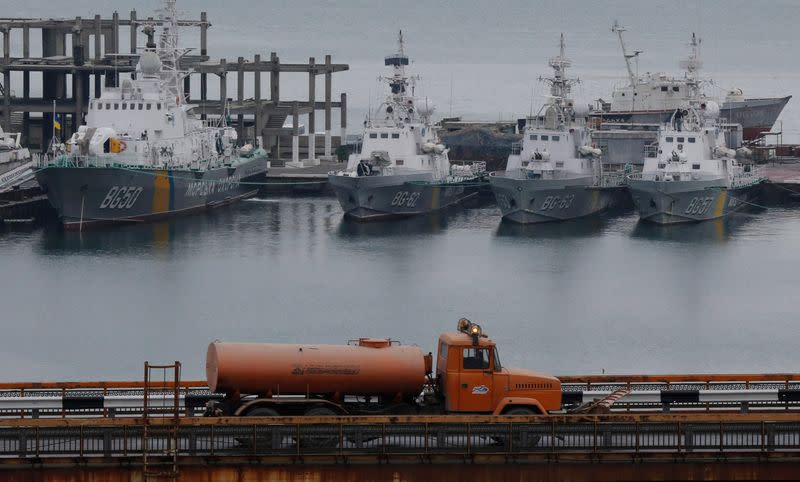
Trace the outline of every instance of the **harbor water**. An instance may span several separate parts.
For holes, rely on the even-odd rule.
[[[800,209],[789,207],[738,213],[726,220],[666,228],[639,223],[634,212],[620,212],[563,223],[523,226],[501,223],[499,210],[489,201],[437,215],[386,223],[358,224],[343,219],[337,200],[326,197],[256,199],[195,217],[81,233],[63,232],[55,228],[0,233],[0,258],[3,341],[0,347],[0,379],[138,379],[144,359],[153,362],[183,361],[185,378],[203,378],[205,347],[212,340],[337,343],[362,336],[391,337],[432,352],[437,334],[453,328],[461,315],[482,323],[489,334],[500,343],[503,362],[559,374],[699,372],[794,372],[794,353],[800,329],[796,320],[800,232]]]

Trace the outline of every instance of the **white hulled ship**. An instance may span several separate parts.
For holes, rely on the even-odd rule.
[[[548,102],[542,106],[537,115],[528,119],[521,144],[516,146],[509,157],[505,172],[492,174],[490,183],[504,219],[525,224],[577,218],[598,212],[610,206],[623,195],[620,175],[602,174],[601,149],[592,146],[591,132],[586,123],[587,109],[577,109],[571,95],[571,88],[579,79],[567,78],[566,69],[572,65],[565,55],[564,37],[562,33],[560,41],[560,54],[550,59],[549,64],[553,71],[552,77],[540,78],[551,87]]]
[[[392,68],[392,76],[382,79],[389,85],[390,93],[374,113],[370,113],[365,121],[361,151],[350,156],[346,169],[329,173],[329,181],[346,215],[359,220],[367,220],[423,214],[457,204],[477,194],[479,179],[485,171],[485,163],[451,167],[446,147],[440,142],[431,119],[434,109],[429,101],[415,96],[415,78],[407,75],[405,71],[410,59],[405,53],[403,35],[400,31],[397,53],[385,57],[385,66]]]
[[[657,149],[645,158],[643,172],[628,176],[628,185],[640,219],[659,224],[670,224],[708,220],[722,217],[750,203],[758,195],[758,185],[765,180],[764,169],[750,162],[748,148],[733,150],[725,147],[724,130],[718,125],[719,107],[714,101],[701,101],[688,109],[676,110],[670,121],[660,129]]]
[[[255,194],[269,166],[265,150],[251,146],[237,147],[237,132],[222,121],[216,124],[201,119],[185,101],[182,89],[183,80],[188,73],[180,71],[180,59],[186,52],[178,47],[178,23],[175,0],[163,0],[163,8],[160,12],[161,30],[157,45],[154,39],[155,26],[144,27],[149,39],[145,50],[139,57],[135,79],[125,79],[119,87],[105,89],[99,98],[89,102],[86,122],[66,143],[62,152],[42,158],[36,177],[67,228],[104,223],[136,222],[220,206]]]
[[[684,73],[683,77],[676,77],[661,73],[646,73],[640,76],[635,68],[634,62],[642,51],[629,52],[623,38],[624,27],[615,22],[611,30],[617,34],[627,69],[627,83],[614,89],[610,103],[599,101],[596,110],[590,114],[596,123],[662,124],[669,121],[676,109],[686,109],[692,101],[700,99],[720,103],[713,97],[706,98],[703,85],[711,83],[699,77],[702,63],[700,56],[700,40],[694,33],[689,44],[691,51],[688,59],[681,61],[680,66]],[[742,133],[745,140],[757,139],[763,132],[769,132],[791,96],[776,98],[745,98],[740,88],[728,91],[721,108],[721,116],[728,123],[742,125]]]

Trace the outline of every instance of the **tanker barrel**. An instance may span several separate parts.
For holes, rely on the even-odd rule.
[[[396,345],[369,340],[358,345],[317,345],[215,342],[209,345],[206,362],[207,383],[212,391],[228,393],[290,395],[321,394],[356,395],[391,395],[416,396],[421,392],[432,363],[432,356],[426,357],[418,346]]]

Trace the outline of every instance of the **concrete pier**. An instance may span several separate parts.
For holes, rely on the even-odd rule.
[[[119,86],[121,77],[134,77],[138,55],[144,42],[140,37],[143,26],[158,26],[161,22],[153,17],[143,18],[133,11],[125,17],[114,11],[110,18],[99,15],[69,19],[0,19],[3,50],[0,66],[2,73],[0,120],[4,129],[11,132],[22,131],[24,144],[46,149],[51,140],[53,121],[53,101],[57,101],[55,112],[63,117],[62,131],[55,133],[63,139],[71,135],[83,122],[89,100],[100,96],[102,87]],[[184,85],[184,94],[205,118],[226,118],[229,114],[242,143],[263,139],[263,147],[272,153],[273,160],[282,155],[281,140],[295,149],[290,158],[298,163],[301,154],[308,160],[301,165],[317,163],[320,157],[329,157],[333,148],[342,141],[327,134],[333,109],[340,109],[341,118],[346,123],[346,103],[332,101],[332,78],[334,73],[349,70],[349,65],[332,63],[330,55],[325,55],[325,63],[317,64],[312,56],[307,63],[283,63],[274,51],[266,61],[257,53],[252,58],[238,57],[235,62],[208,57],[208,30],[211,25],[206,12],[201,12],[199,19],[179,20],[179,26],[199,29],[199,46],[193,46],[198,55],[186,55],[181,68],[192,72]],[[304,73],[308,75],[309,91],[307,99],[281,100],[280,83],[282,73]],[[293,140],[300,126],[284,127],[285,120],[296,111],[297,115],[308,116],[306,153],[300,153],[304,145]],[[325,151],[318,151],[315,133],[315,113],[323,110],[326,121]],[[31,73],[42,73],[42,98],[31,98]],[[325,77],[325,102],[318,102],[315,95],[316,78],[319,74]],[[220,94],[217,99],[209,99],[209,74],[216,75],[219,80]],[[22,33],[22,57],[12,57],[14,30]],[[30,37],[41,34],[43,48],[40,57],[30,50]],[[269,72],[269,97],[262,96],[262,76]],[[227,93],[229,75],[234,75],[236,90],[229,99]],[[199,95],[193,94],[191,77],[199,77]],[[22,113],[22,124],[12,125],[14,113]],[[247,76],[252,76],[252,96],[246,91]],[[17,78],[12,72],[21,72],[21,86],[13,85]],[[184,34],[181,45],[192,47],[190,39]],[[120,37],[128,39],[128,49],[122,49]],[[68,36],[73,48],[67,52]]]

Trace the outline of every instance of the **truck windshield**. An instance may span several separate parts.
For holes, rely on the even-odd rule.
[[[501,371],[502,367],[499,358],[499,352],[497,347],[494,347],[493,351],[494,359],[494,371]]]
[[[466,348],[463,352],[463,369],[489,369],[489,350],[482,348]]]

